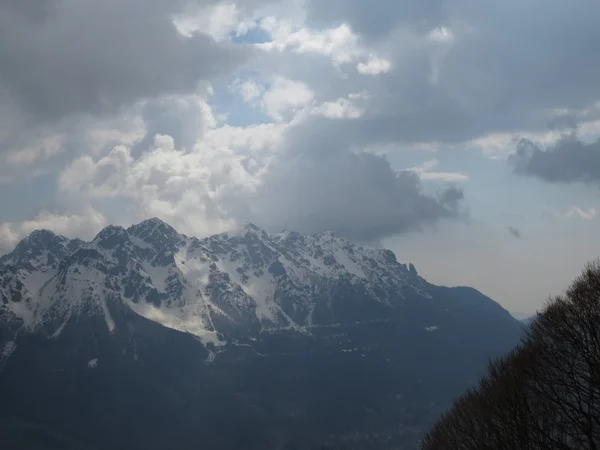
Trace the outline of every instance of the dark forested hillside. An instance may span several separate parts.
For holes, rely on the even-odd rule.
[[[457,400],[452,408],[433,428],[426,437],[422,446],[423,450],[537,449],[594,450],[600,447],[600,262],[588,266],[580,277],[576,279],[564,295],[556,298],[529,324],[523,341],[514,351],[490,364],[487,374],[481,379],[478,386],[468,391]]]

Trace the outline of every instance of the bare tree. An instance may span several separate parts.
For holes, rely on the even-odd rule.
[[[448,449],[452,450],[489,449],[529,449],[600,450],[600,262],[595,262],[588,265],[580,277],[576,279],[564,295],[551,300],[540,315],[529,325],[522,343],[508,355],[490,363],[487,374],[481,379],[477,389],[468,392],[459,398],[451,409],[432,429],[425,438],[422,445],[423,450]]]

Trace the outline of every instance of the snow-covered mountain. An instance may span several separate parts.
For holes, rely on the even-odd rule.
[[[434,286],[419,276],[413,265],[400,263],[390,250],[363,248],[326,232],[307,236],[288,231],[270,234],[249,223],[231,232],[200,239],[184,236],[156,218],[127,228],[108,226],[90,242],[68,239],[48,231],[35,231],[0,260],[0,441],[14,439],[24,448],[47,448],[46,443],[55,441],[54,448],[235,449],[364,449],[413,448],[418,436],[452,401],[482,373],[489,357],[508,351],[519,339],[523,326],[495,302],[472,288]]]
[[[395,307],[407,297],[431,298],[427,291],[428,284],[416,272],[413,266],[399,263],[392,251],[359,247],[328,232],[307,236],[288,231],[270,234],[249,223],[234,231],[202,239],[182,235],[158,219],[150,219],[127,229],[110,226],[101,231],[93,241],[70,240],[46,230],[35,232],[18,244],[14,251],[0,259],[0,316],[2,320],[20,324],[23,332],[44,329],[50,336],[58,336],[67,322],[83,314],[102,316],[110,332],[116,327],[110,310],[128,308],[141,316],[167,327],[197,336],[202,342],[222,346],[231,337],[251,337],[259,332],[287,329],[309,334],[313,327],[326,326],[354,319],[359,320],[365,305],[341,304],[332,301],[332,292],[343,287],[363,295],[363,302],[372,303],[376,310],[382,306]]]

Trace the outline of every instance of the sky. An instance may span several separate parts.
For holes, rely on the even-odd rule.
[[[107,224],[127,225],[157,216],[183,233],[203,237],[249,221],[270,231],[290,229],[306,233],[328,230],[359,243],[390,248],[401,261],[414,263],[422,276],[437,284],[474,286],[513,312],[536,312],[551,296],[561,293],[587,262],[600,256],[599,222],[600,198],[600,33],[600,3],[595,0],[506,0],[498,3],[473,0],[249,0],[238,2],[212,0],[5,0],[0,3],[0,253],[7,252],[33,230],[44,228],[69,237],[91,238]]]

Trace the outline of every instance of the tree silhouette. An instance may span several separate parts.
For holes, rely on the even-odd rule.
[[[587,265],[581,276],[575,280],[565,294],[550,300],[542,312],[528,326],[522,342],[509,354],[490,362],[486,375],[480,381],[478,387],[463,394],[425,437],[422,444],[422,450],[549,449],[600,450],[600,261]]]

